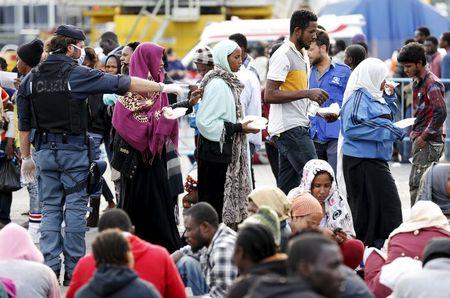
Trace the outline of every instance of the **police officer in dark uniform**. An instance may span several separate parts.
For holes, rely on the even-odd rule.
[[[75,266],[80,257],[85,256],[85,246],[86,216],[88,200],[87,181],[92,156],[89,151],[90,141],[87,131],[86,99],[90,94],[109,93],[124,94],[128,91],[143,92],[159,91],[161,92],[183,94],[180,86],[162,84],[127,76],[115,76],[81,66],[84,58],[84,42],[86,38],[82,30],[70,25],[63,25],[58,27],[47,48],[49,54],[48,58],[29,73],[20,85],[17,98],[22,160],[22,175],[27,182],[33,180],[37,167],[37,175],[40,199],[43,204],[41,230],[40,247],[45,259],[45,264],[52,268],[59,278],[61,266],[60,254],[64,255],[65,274],[63,284],[68,286]],[[30,153],[30,142],[36,147],[36,165]],[[61,225],[64,220],[64,238],[61,232]]]

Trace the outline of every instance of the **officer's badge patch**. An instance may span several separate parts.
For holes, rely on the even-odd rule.
[[[340,85],[340,77],[338,77],[334,76],[332,79],[331,83],[333,84]]]

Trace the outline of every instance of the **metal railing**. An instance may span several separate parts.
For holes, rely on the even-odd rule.
[[[409,107],[407,106],[406,93],[409,91],[405,90],[405,87],[410,86],[412,86],[412,79],[408,78],[391,78],[387,80],[389,81],[393,81],[400,84],[400,85],[396,87],[396,92],[400,103],[399,107],[399,111],[400,115],[399,120],[404,119],[406,115],[407,109],[410,108],[411,110],[409,117],[413,117],[414,113],[414,107],[412,103],[412,91],[411,94],[411,106]],[[446,84],[450,84],[450,79],[441,79],[442,83]]]

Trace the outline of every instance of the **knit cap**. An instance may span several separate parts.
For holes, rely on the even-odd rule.
[[[43,43],[42,41],[38,39],[34,39],[34,40],[19,47],[17,54],[21,60],[22,60],[28,65],[31,67],[34,67],[39,64],[43,51]]]
[[[194,55],[194,59],[193,62],[196,63],[208,65],[214,65],[213,59],[213,55],[211,49],[205,46],[198,49],[197,50]]]
[[[303,194],[294,199],[292,203],[291,214],[292,217],[306,216],[307,215],[315,213],[319,213],[323,214],[323,211],[321,206],[317,199],[316,199],[309,193],[303,193]]]
[[[277,213],[268,206],[261,206],[258,211],[258,212],[244,220],[244,221],[239,227],[241,228],[248,224],[259,224],[263,225],[270,230],[274,237],[275,243],[278,247],[281,242],[281,238],[280,223],[278,219]]]

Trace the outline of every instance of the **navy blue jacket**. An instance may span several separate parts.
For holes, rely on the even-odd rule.
[[[91,69],[84,66],[77,66],[71,73],[69,79],[69,88],[74,99],[86,100],[89,95],[104,93],[113,93],[121,95],[124,95],[129,89],[131,81],[130,77],[119,75],[116,76],[105,73],[99,70]],[[31,86],[31,79],[32,71],[23,80],[19,88],[17,96],[17,101],[18,117],[19,121],[18,125],[19,131],[31,131],[31,108],[30,104]],[[47,59],[45,63],[58,63],[71,62],[74,60],[66,55],[58,54],[51,54]]]

